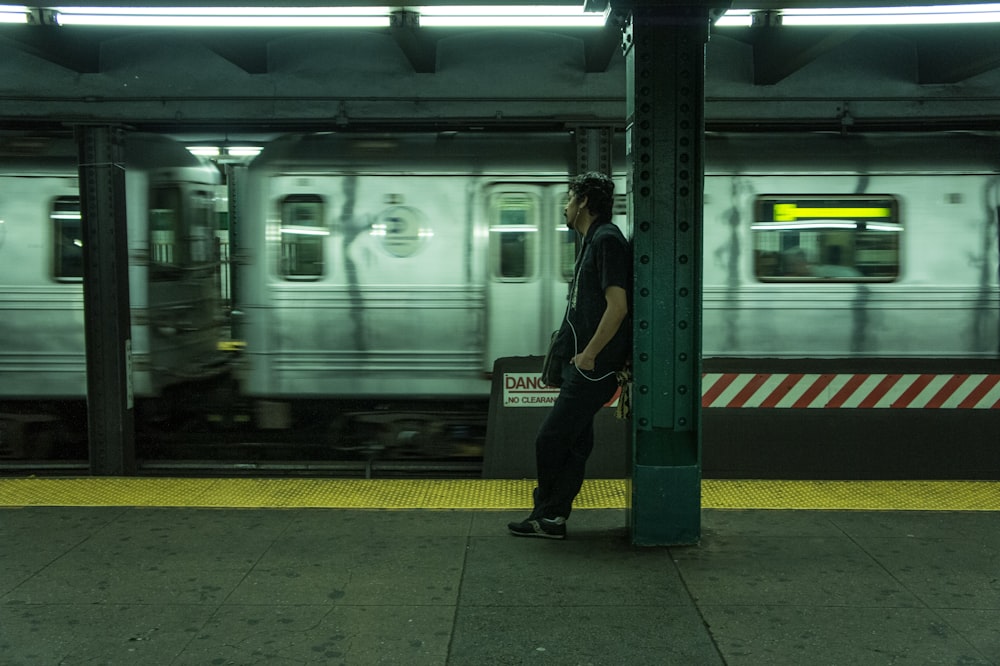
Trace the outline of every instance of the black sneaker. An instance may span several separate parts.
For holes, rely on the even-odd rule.
[[[550,519],[543,518],[535,519],[531,519],[520,522],[514,522],[508,523],[508,528],[511,533],[516,536],[541,537],[541,538],[562,539],[566,538],[566,523],[565,519],[561,517]]]

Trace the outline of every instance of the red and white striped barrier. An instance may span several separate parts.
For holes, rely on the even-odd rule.
[[[705,373],[702,384],[702,408],[808,408],[985,409],[1000,409],[1000,374],[873,374]]]

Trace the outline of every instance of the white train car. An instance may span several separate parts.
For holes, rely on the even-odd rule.
[[[243,226],[242,307],[247,315],[248,393],[263,396],[444,396],[486,392],[482,377],[497,357],[540,354],[561,316],[574,253],[574,236],[565,228],[562,211],[573,146],[567,137],[422,135],[373,137],[329,134],[286,138],[269,146],[250,168],[250,198]],[[996,212],[1000,164],[997,142],[962,134],[935,137],[709,136],[706,149],[704,240],[704,357],[787,358],[995,358],[998,345]],[[616,222],[625,227],[624,183],[620,177]]]
[[[714,136],[708,142],[705,190],[704,357],[793,358],[996,358],[998,353],[997,213],[1000,202],[1000,145],[995,137],[958,133],[923,137],[890,135],[851,137],[828,134],[791,139],[780,136]]]
[[[574,236],[565,228],[562,212],[573,145],[569,136],[539,142],[534,136],[461,136],[443,135],[352,136],[326,135],[291,137],[271,143],[249,167],[247,214],[240,222],[239,306],[246,318],[247,394],[260,397],[445,398],[489,395],[488,375],[497,357],[540,353],[562,315],[574,258]]]
[[[830,134],[711,134],[706,137],[703,280],[704,468],[706,475],[885,477],[938,475],[997,478],[1000,454],[977,442],[978,433],[1000,428],[1000,288],[998,284],[1000,181],[1000,139],[993,134],[954,133],[854,135]],[[243,392],[261,406],[257,415],[271,427],[297,427],[341,419],[326,430],[332,446],[369,437],[344,419],[377,424],[386,443],[423,434],[425,443],[440,440],[440,419],[413,417],[422,403],[427,415],[440,414],[451,399],[487,401],[490,386],[487,375],[498,357],[541,355],[564,310],[575,248],[561,211],[576,152],[570,136],[467,133],[366,135],[333,133],[276,139],[251,165],[240,235],[237,306],[246,314]],[[616,222],[628,232],[624,166],[618,164]],[[315,408],[296,418],[293,405],[310,401]],[[939,444],[950,437],[962,445],[944,453]]]
[[[19,148],[0,155],[0,412],[11,419],[39,418],[43,423],[56,422],[72,412],[74,421],[66,427],[78,435],[87,430],[78,408],[86,397],[86,371],[83,290],[83,235],[75,144],[68,139],[34,138],[7,142]],[[219,270],[213,199],[221,177],[215,166],[190,154],[183,146],[162,137],[136,134],[127,138],[125,171],[134,391],[137,399],[156,397],[173,387],[223,371],[218,347],[224,321],[219,306]]]
[[[53,397],[84,396],[86,391],[83,328],[82,263],[78,181],[74,162],[62,155],[47,142],[31,143],[31,155],[0,159],[0,398]]]

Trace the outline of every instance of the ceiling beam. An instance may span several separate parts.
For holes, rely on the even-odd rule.
[[[437,39],[432,38],[426,30],[422,30],[419,25],[419,13],[408,10],[400,10],[392,13],[390,17],[390,33],[400,49],[408,60],[416,73],[436,73],[437,45]]]
[[[249,39],[232,31],[219,31],[213,30],[207,33],[199,30],[186,31],[185,36],[192,37],[212,52],[250,74],[264,74],[268,72],[268,52],[267,45],[269,40],[264,34],[256,33],[260,39]]]
[[[791,30],[777,26],[761,26],[747,29],[748,41],[753,45],[754,75],[754,84],[759,85],[771,85],[776,84],[812,62],[820,56],[838,47],[855,36],[861,29],[847,28],[825,29],[819,28],[807,31]]]
[[[100,40],[95,40],[92,33],[84,33],[72,35],[62,33],[50,26],[22,25],[6,25],[0,31],[0,35],[17,44],[18,48],[26,53],[78,73],[96,73],[100,71]]]
[[[916,45],[918,68],[918,84],[953,84],[1000,67],[1000,29],[995,25],[963,25],[961,32],[950,30],[923,28],[912,31],[915,35],[911,37]],[[907,31],[901,31],[901,36],[907,36]]]
[[[607,71],[611,59],[622,49],[622,30],[615,22],[609,21],[602,30],[593,33],[589,33],[583,37],[585,56],[585,67],[587,73],[599,73]]]

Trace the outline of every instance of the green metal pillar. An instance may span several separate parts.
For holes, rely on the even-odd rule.
[[[95,475],[129,475],[135,473],[135,442],[131,358],[131,342],[124,160],[125,133],[121,128],[112,126],[82,126],[77,129],[80,192],[83,233],[84,280],[84,315],[87,361],[88,430],[91,472]]]
[[[628,191],[633,231],[635,279],[634,324],[633,461],[628,515],[632,544],[649,546],[697,543],[700,539],[701,487],[701,319],[702,285],[704,82],[705,50],[713,11],[705,3],[695,6],[648,0],[627,0],[613,4],[627,15],[623,27],[623,47],[627,62],[627,137]]]

